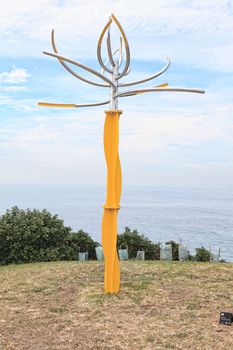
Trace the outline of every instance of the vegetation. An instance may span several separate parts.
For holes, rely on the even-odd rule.
[[[203,247],[199,248],[196,248],[196,253],[195,260],[198,261],[202,262],[209,261],[210,261],[210,251],[206,249]]]
[[[0,219],[0,260],[1,264],[47,261],[62,260],[70,260],[75,258],[75,252],[72,246],[71,235],[71,228],[64,226],[63,220],[59,219],[57,215],[53,215],[46,210],[40,211],[35,209],[33,210],[22,210],[14,206],[12,209],[7,211]]]
[[[71,228],[65,226],[63,220],[59,219],[57,215],[53,215],[45,209],[41,211],[34,209],[23,210],[16,207],[11,208],[13,209],[7,211],[0,219],[0,265],[12,263],[23,263],[49,261],[66,260],[72,260],[77,259],[77,255],[79,251],[88,251],[90,259],[95,259],[95,247],[100,244],[94,241],[88,234],[82,230],[74,233]]]
[[[129,257],[130,259],[135,258],[136,258],[137,252],[139,250],[143,249],[145,252],[145,256],[146,260],[159,260],[160,258],[160,248],[159,243],[154,243],[142,234],[141,234],[136,230],[130,230],[130,228],[126,227],[124,232],[118,236],[117,244],[118,248],[122,247],[122,248],[127,246],[128,247]]]
[[[100,245],[100,244],[92,239],[89,234],[83,231],[84,230],[80,230],[76,233],[73,233],[72,236],[72,244],[75,249],[76,252],[80,251],[81,252],[88,252],[89,259],[96,259],[95,247]]]
[[[0,219],[0,264],[21,263],[49,261],[64,260],[73,260],[77,259],[78,252],[88,252],[89,259],[96,259],[95,248],[99,243],[93,240],[90,235],[82,230],[74,233],[71,228],[65,226],[63,220],[59,219],[57,215],[52,214],[46,210],[41,211],[34,209],[23,210],[16,207],[11,208],[13,209],[7,211]],[[118,248],[128,247],[129,259],[135,259],[137,255],[137,250],[144,250],[146,260],[160,260],[160,243],[155,243],[136,230],[132,230],[127,226],[123,233],[118,235],[117,244]],[[210,261],[210,252],[203,247],[196,249],[196,255],[193,256],[189,254],[189,260],[202,262],[206,261]],[[179,244],[173,241],[169,241],[172,247],[173,260],[179,260],[178,251]]]

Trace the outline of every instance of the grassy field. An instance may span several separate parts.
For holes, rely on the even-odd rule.
[[[120,294],[113,296],[103,294],[103,264],[98,262],[62,262],[4,266],[0,268],[0,350],[58,350],[91,349],[95,350],[106,349],[118,350],[122,349],[143,350],[177,349],[210,350],[233,349],[233,327],[218,325],[219,313],[222,309],[233,311],[233,264],[142,262],[131,261],[122,263],[122,286]]]

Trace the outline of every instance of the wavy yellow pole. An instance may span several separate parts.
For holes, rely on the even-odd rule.
[[[117,215],[120,207],[119,203],[121,194],[122,182],[121,168],[118,151],[119,139],[119,117],[122,112],[118,110],[109,110],[105,111],[106,115],[104,129],[104,148],[107,167],[107,187],[106,202],[104,206],[104,211],[102,223],[102,243],[105,261],[105,293],[109,293],[113,294],[118,292],[120,288],[120,271],[119,262],[116,245],[117,245]]]

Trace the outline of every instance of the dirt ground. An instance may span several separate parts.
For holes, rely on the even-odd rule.
[[[144,350],[177,349],[210,350],[233,349],[233,326],[218,325],[220,310],[233,311],[233,264],[145,262],[130,261],[121,263],[122,273],[122,283],[121,292],[114,296],[103,294],[103,264],[99,262],[63,262],[16,265],[0,267],[0,350],[77,350],[82,349],[89,350],[119,350],[123,349]]]

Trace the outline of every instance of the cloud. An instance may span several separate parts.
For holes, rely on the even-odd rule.
[[[27,89],[23,86],[19,86],[11,85],[13,86],[9,86],[1,87],[0,85],[0,91],[7,92],[15,92],[20,91],[24,91]]]
[[[122,163],[123,173],[128,183],[141,184],[147,179],[149,184],[153,184],[156,178],[157,186],[166,182],[172,185],[179,184],[181,180],[188,184],[208,184],[208,177],[212,174],[221,174],[217,176],[212,176],[211,183],[216,184],[221,177],[227,180],[228,184],[232,183],[233,153],[233,143],[232,138],[233,124],[230,120],[231,111],[233,106],[222,106],[212,118],[194,111],[188,116],[186,107],[175,113],[164,111],[158,114],[138,112],[125,112],[120,121],[120,156]],[[1,128],[0,142],[2,171],[0,176],[3,181],[7,181],[7,173],[16,166],[18,171],[11,172],[11,181],[40,182],[41,176],[43,182],[50,182],[93,183],[102,184],[106,174],[106,169],[102,141],[104,116],[102,111],[86,111],[78,112],[55,113],[51,116],[39,114],[7,121],[7,125]],[[202,174],[203,169],[203,178],[198,178],[198,173]]]
[[[173,150],[175,153],[178,147],[185,149],[197,150],[203,148],[216,149],[215,143],[223,144],[221,146],[228,144],[229,150],[233,147],[233,142],[231,136],[233,132],[233,125],[228,115],[224,116],[221,112],[212,118],[207,115],[193,111],[192,115],[188,115],[188,112],[184,110],[180,110],[179,113],[174,113],[167,111],[159,114],[159,116],[152,113],[142,113],[134,114],[132,124],[132,117],[129,116],[126,121],[122,121],[124,124],[124,129],[128,131],[123,136],[122,141],[128,153],[132,153],[130,156],[141,154],[146,154],[146,152],[161,150]]]
[[[30,75],[27,71],[27,70],[23,68],[18,68],[14,67],[9,71],[0,73],[0,83],[9,84],[21,84],[27,82],[28,79]],[[11,87],[12,90],[16,89],[14,88],[16,87]]]
[[[204,1],[166,0],[146,1],[100,0],[91,3],[75,0],[43,0],[37,1],[19,0],[9,0],[2,4],[0,17],[1,65],[4,72],[0,73],[0,102],[2,115],[1,122],[0,142],[2,171],[0,175],[3,182],[10,176],[17,183],[19,171],[22,181],[39,181],[42,173],[44,180],[101,183],[105,174],[105,165],[102,141],[104,114],[102,108],[75,111],[39,109],[36,105],[37,100],[55,102],[93,102],[107,99],[108,91],[83,84],[67,74],[58,63],[42,55],[41,51],[51,49],[50,30],[55,27],[57,46],[61,53],[94,66],[96,56],[96,48],[98,37],[110,13],[115,13],[125,29],[130,45],[132,60],[132,74],[124,80],[129,81],[149,75],[163,65],[163,57],[171,56],[173,63],[168,72],[157,83],[167,82],[172,85],[206,88],[206,95],[175,94],[167,93],[142,95],[120,99],[120,108],[125,110],[120,122],[120,148],[123,167],[129,182],[147,183],[146,178],[150,177],[150,184],[156,179],[162,184],[165,175],[171,185],[187,178],[190,183],[197,182],[198,171],[204,168],[202,181],[208,184],[210,176],[215,183],[220,180],[219,169],[228,176],[227,182],[232,184],[233,154],[232,90],[233,12],[231,1],[208,0]],[[29,80],[29,73],[34,78]]]
[[[31,110],[30,106],[32,101],[26,100],[25,102],[25,98],[21,96],[17,98],[17,93],[23,93],[29,90],[25,85],[28,81],[28,78],[32,75],[24,68],[18,68],[14,66],[11,69],[11,70],[0,73],[0,90],[1,94],[0,99],[0,104],[3,110],[7,109],[16,110]]]
[[[26,0],[10,0],[2,4],[0,27],[2,33],[1,40],[1,55],[32,56],[40,56],[42,50],[51,48],[50,35],[51,29],[55,27],[59,50],[64,54],[81,57],[95,57],[98,37],[111,11],[117,15],[128,36],[133,58],[139,59],[156,60],[168,55],[175,58],[176,62],[184,64],[188,63],[198,67],[226,72],[233,72],[233,62],[230,57],[233,47],[232,33],[233,29],[233,16],[232,1],[224,0],[220,2],[215,0],[200,1],[196,0],[191,2],[180,0],[147,1],[146,7],[144,0],[113,1],[105,0],[99,0],[90,3],[76,0],[63,1],[53,0],[30,1]]]

